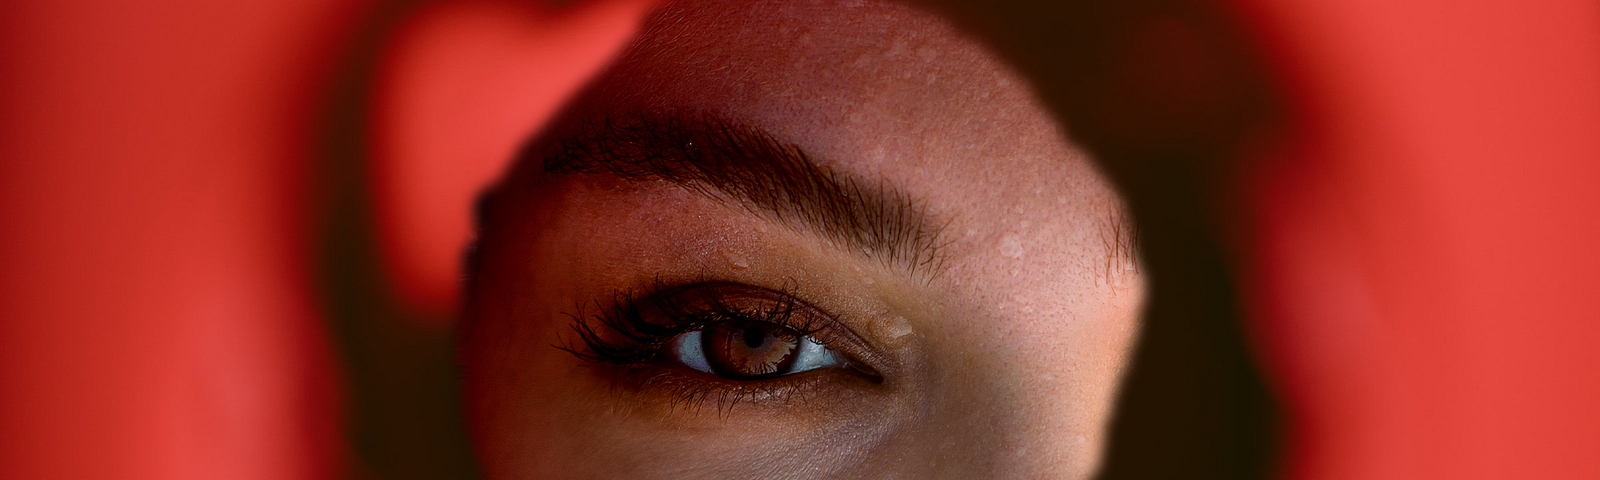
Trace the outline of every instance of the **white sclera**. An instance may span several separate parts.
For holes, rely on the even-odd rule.
[[[696,330],[679,335],[671,341],[667,350],[673,355],[675,360],[692,369],[706,373],[714,373],[705,357],[702,347],[703,331]]]
[[[839,366],[843,363],[838,354],[810,337],[805,337],[799,343],[799,351],[789,373],[797,373],[820,368]]]
[[[704,354],[703,347],[703,332],[698,330],[680,334],[667,345],[667,350],[674,360],[694,370],[706,373],[715,374]],[[810,337],[804,337],[799,343],[799,350],[792,366],[784,375],[798,373],[820,368],[841,366],[843,361],[840,355]]]

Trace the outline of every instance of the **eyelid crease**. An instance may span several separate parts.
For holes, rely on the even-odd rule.
[[[543,176],[608,174],[630,181],[661,180],[715,200],[738,203],[788,225],[805,228],[889,264],[903,265],[914,274],[925,274],[930,279],[942,271],[943,247],[951,241],[940,234],[949,223],[932,221],[922,204],[883,180],[872,184],[818,165],[797,145],[783,143],[759,128],[736,125],[709,113],[697,115],[682,114],[610,116],[582,123],[578,134],[553,140],[541,149],[524,151],[523,162],[533,155],[543,155]]]

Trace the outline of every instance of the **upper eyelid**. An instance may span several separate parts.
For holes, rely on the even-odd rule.
[[[687,293],[704,292],[710,289],[730,289],[734,292],[723,291],[724,296],[764,297],[768,300],[791,302],[789,307],[801,313],[801,318],[817,323],[795,325],[793,312],[778,324],[793,328],[844,355],[859,367],[865,367],[872,374],[881,378],[882,352],[854,331],[847,323],[834,314],[804,300],[789,281],[778,290],[735,282],[693,282],[666,286],[658,278],[656,287],[647,294],[636,296],[631,292],[616,292],[617,300],[610,306],[602,306],[603,313],[591,316],[610,328],[626,335],[632,327],[651,328],[651,324],[643,318],[621,320],[626,315],[646,315],[645,310]],[[654,344],[643,346],[658,351],[673,336],[706,327],[709,323],[682,322],[680,318],[675,324],[654,326],[663,328],[653,334],[664,337]],[[591,349],[615,347],[597,336],[583,332],[594,327],[581,316],[569,314],[574,320],[574,326]],[[556,346],[588,360],[606,363],[629,363],[607,360],[601,356],[585,353],[567,345]],[[707,294],[711,299],[722,300],[713,292]],[[754,320],[771,321],[764,318],[750,318]],[[643,361],[636,358],[629,361]]]
[[[772,309],[740,316],[744,319],[759,320],[777,324],[794,330],[802,335],[815,337],[819,334],[830,338],[838,335],[837,330],[850,331],[832,314],[822,310],[800,299],[792,292],[776,291],[741,284],[716,282],[685,285],[677,288],[691,289],[706,288],[733,288],[741,290],[745,293],[760,292],[780,297],[776,299],[768,298],[772,303]],[[738,307],[729,305],[727,299],[708,294],[708,299],[717,312],[737,311]],[[668,303],[676,296],[668,295],[660,300]],[[797,312],[802,320],[795,322]],[[695,330],[709,325],[696,325]]]
[[[751,319],[771,322],[790,328],[804,335],[809,335],[818,329],[810,323],[802,324],[796,324],[790,321],[798,309],[802,311],[815,308],[802,302],[792,294],[780,292],[774,292],[784,298],[772,303],[772,309],[760,309],[752,314],[739,313]],[[741,309],[730,305],[725,299],[712,296],[707,296],[715,313],[736,312]],[[821,315],[803,315],[804,318],[815,318],[819,316],[826,322],[835,322],[832,316],[823,311]],[[695,287],[716,288],[718,284],[696,284],[688,287]],[[661,300],[669,302],[674,298],[669,296]]]

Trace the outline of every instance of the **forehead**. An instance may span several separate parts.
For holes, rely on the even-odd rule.
[[[621,73],[639,69],[660,74],[649,80],[662,87],[652,93],[678,100],[697,100],[723,109],[746,110],[766,104],[765,113],[804,116],[835,111],[840,118],[872,116],[893,117],[906,122],[937,118],[1006,100],[1020,100],[1024,93],[1004,67],[976,43],[938,17],[897,4],[878,2],[733,2],[689,0],[671,3],[651,18],[638,45],[626,58]],[[712,92],[697,88],[709,84],[726,85],[728,89]]]
[[[808,151],[824,166],[841,166],[865,178],[885,178],[911,190],[949,191],[958,184],[981,189],[1018,189],[1048,193],[1053,202],[1063,193],[1073,196],[1096,193],[1093,168],[1037,100],[1026,81],[976,39],[936,14],[893,2],[828,0],[805,2],[690,0],[669,3],[649,18],[639,41],[591,91],[581,109],[602,114],[635,111],[702,111],[761,128]],[[973,199],[971,192],[951,192],[950,200]]]
[[[877,2],[732,2],[691,0],[671,3],[651,18],[638,45],[626,56],[613,78],[649,83],[633,91],[648,98],[640,100],[688,105],[773,124],[788,124],[805,129],[797,137],[814,137],[818,131],[847,129],[912,134],[930,130],[972,129],[974,122],[997,123],[1007,117],[1021,117],[1038,110],[1022,82],[978,43],[936,16],[898,4]]]

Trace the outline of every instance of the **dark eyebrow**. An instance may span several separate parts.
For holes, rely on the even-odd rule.
[[[709,114],[680,114],[676,115],[609,117],[583,123],[579,133],[556,140],[534,154],[543,154],[543,174],[551,176],[594,174],[607,174],[631,181],[665,181],[720,201],[743,205],[755,213],[826,238],[889,264],[903,265],[915,273],[936,273],[940,259],[942,224],[934,224],[918,202],[885,181],[869,182],[816,164],[801,147],[780,141],[760,128],[738,125]]]

